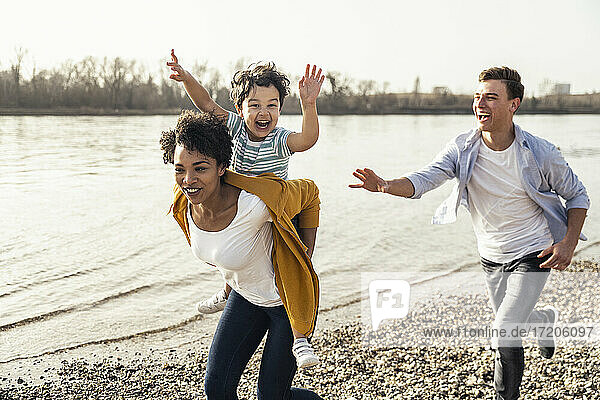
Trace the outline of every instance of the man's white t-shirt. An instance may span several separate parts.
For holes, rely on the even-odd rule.
[[[255,305],[270,307],[283,305],[275,283],[273,266],[271,257],[273,245],[272,228],[272,221],[268,208],[260,198],[241,189],[237,204],[237,212],[231,223],[223,230],[215,232],[202,230],[194,224],[191,214],[191,207],[188,208],[191,248],[194,255],[201,260],[216,267],[221,273],[224,279],[236,292]]]
[[[516,140],[505,150],[495,151],[490,149],[481,138],[480,149],[470,180],[467,184],[469,207],[481,257],[497,263],[505,263],[544,249],[553,244],[553,239],[541,207],[530,198],[524,190],[517,165]]]

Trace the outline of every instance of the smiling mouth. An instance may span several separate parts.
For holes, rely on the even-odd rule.
[[[270,123],[270,121],[266,121],[262,120],[260,121],[256,121],[256,126],[261,129],[264,129],[268,127]]]
[[[487,113],[478,112],[477,115],[477,119],[481,122],[483,122],[489,120],[491,116],[491,114]]]
[[[182,188],[182,189],[185,194],[194,195],[199,193],[202,189],[203,188]]]

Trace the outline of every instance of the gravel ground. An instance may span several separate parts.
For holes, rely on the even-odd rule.
[[[482,346],[451,346],[440,340],[432,346],[385,346],[375,340],[376,345],[366,346],[363,340],[408,329],[413,325],[432,323],[446,315],[454,315],[454,319],[474,323],[490,323],[491,312],[484,292],[462,296],[438,295],[411,313],[409,318],[384,324],[375,336],[362,328],[358,320],[335,328],[323,330],[316,335],[313,344],[322,360],[319,366],[297,374],[293,385],[310,389],[327,399],[460,399],[493,398],[493,352]],[[160,357],[140,356],[125,360],[109,356],[103,359],[81,358],[64,360],[60,366],[47,368],[42,375],[35,378],[11,376],[0,377],[0,399],[204,399],[203,388],[204,367],[207,357],[207,347],[188,350],[173,349]],[[525,349],[526,367],[521,389],[523,399],[600,399],[600,347],[599,343],[559,348],[551,361],[541,358],[534,343],[527,342]],[[538,304],[552,304],[565,311],[561,316],[561,322],[582,322],[600,321],[597,298],[600,266],[593,261],[579,261],[570,267],[569,271],[585,271],[586,274],[552,274]],[[243,377],[238,391],[240,398],[255,398],[260,350],[253,358]]]

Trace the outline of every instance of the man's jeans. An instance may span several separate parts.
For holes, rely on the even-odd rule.
[[[510,327],[516,324],[537,323],[548,323],[548,318],[544,311],[533,310],[543,289],[550,272],[550,268],[542,268],[538,266],[550,257],[537,258],[537,252],[504,264],[498,264],[482,258],[481,262],[485,275],[486,283],[491,305],[495,315],[494,328]],[[519,390],[524,368],[524,353],[521,338],[512,338],[508,340],[492,340],[492,348],[496,350],[494,384],[498,400],[510,400],[519,398]]]
[[[307,400],[317,400],[322,398],[308,390],[290,387],[296,371],[296,362],[291,350],[294,339],[287,314],[283,306],[271,307],[260,307],[249,302],[232,289],[228,298],[226,306],[220,319],[210,348],[206,370],[205,385],[205,392],[208,399],[237,399],[237,387],[244,369],[266,333],[267,337],[263,351],[258,379],[257,396],[259,400],[279,400],[284,399]]]

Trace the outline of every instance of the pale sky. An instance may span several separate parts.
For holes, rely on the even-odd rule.
[[[470,0],[378,0],[238,1],[180,1],[105,0],[97,2],[64,0],[42,1],[26,0],[1,2],[0,47],[0,70],[8,69],[15,58],[15,46],[28,49],[24,69],[56,67],[68,58],[78,63],[84,56],[136,59],[144,63],[149,70],[159,71],[161,59],[166,59],[171,48],[175,48],[183,67],[191,67],[194,61],[208,61],[208,66],[219,69],[227,79],[231,78],[233,62],[243,57],[248,61],[272,60],[284,71],[292,75],[302,74],[306,63],[315,63],[327,70],[343,72],[354,78],[389,82],[391,91],[412,90],[415,77],[420,76],[421,90],[428,91],[434,86],[447,86],[454,92],[470,93],[475,89],[478,72],[490,66],[507,65],[515,68],[521,73],[527,93],[536,92],[543,79],[572,84],[572,92],[600,91],[600,0],[512,0],[489,2]]]

